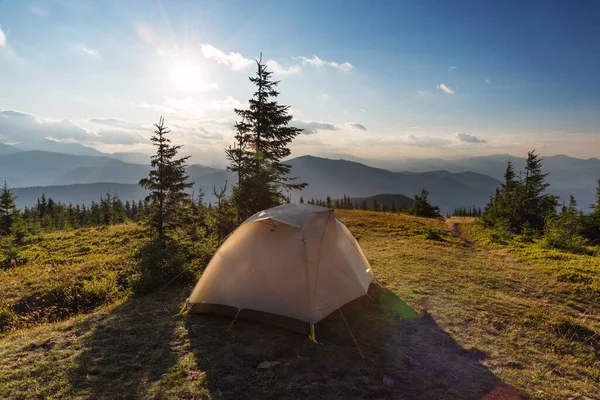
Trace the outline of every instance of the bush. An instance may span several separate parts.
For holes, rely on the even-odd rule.
[[[425,228],[424,233],[424,235],[427,240],[440,241],[444,241],[444,240],[441,235],[439,230],[434,229],[430,228]]]
[[[554,249],[566,251],[578,254],[583,253],[587,253],[588,251],[585,246],[585,241],[581,236],[570,234],[566,231],[556,227],[548,227],[542,241],[543,246],[550,249]]]
[[[7,268],[19,264],[23,264],[27,261],[21,254],[20,248],[17,244],[15,238],[10,236],[0,238],[0,268]]]
[[[10,329],[12,325],[16,322],[17,318],[11,308],[6,303],[0,302],[0,333],[7,331]]]
[[[544,247],[567,251],[574,253],[584,253],[588,252],[585,246],[585,239],[579,235],[581,228],[581,220],[575,212],[570,212],[568,209],[557,216],[546,220],[544,236],[542,243]]]
[[[143,247],[140,251],[141,260],[138,265],[138,278],[134,286],[134,290],[138,293],[148,293],[158,290],[179,275],[178,281],[192,281],[195,277],[194,271],[189,267],[190,255],[186,246],[180,245],[177,241],[165,237],[163,240],[155,239],[149,244]]]

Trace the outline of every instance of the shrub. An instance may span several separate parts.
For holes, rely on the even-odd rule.
[[[557,216],[546,219],[544,237],[542,243],[544,247],[567,251],[575,253],[582,253],[587,252],[585,245],[586,243],[584,239],[579,233],[582,227],[581,218],[575,211],[574,204],[565,209]]]
[[[188,267],[190,256],[186,246],[180,245],[177,241],[167,238],[162,240],[157,238],[140,250],[140,254],[141,260],[137,266],[138,277],[134,288],[137,293],[148,293],[159,289],[179,275],[178,281],[192,281],[195,277],[194,271]]]
[[[10,306],[3,302],[0,302],[0,333],[4,332],[10,329],[12,325],[16,322],[17,318]]]
[[[425,228],[424,233],[424,235],[427,240],[440,241],[444,241],[444,240],[440,234],[440,231],[435,229],[429,228]]]

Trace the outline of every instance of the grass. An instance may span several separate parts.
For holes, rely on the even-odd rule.
[[[339,313],[333,314],[317,326],[317,345],[298,333],[240,320],[229,330],[232,319],[200,315],[176,316],[191,287],[174,285],[153,296],[131,297],[125,291],[109,304],[61,321],[13,330],[0,336],[0,398],[270,398],[274,399],[411,398],[508,399],[526,397],[545,399],[595,398],[600,391],[600,319],[600,307],[596,292],[600,258],[596,255],[576,255],[542,248],[536,243],[518,243],[511,237],[499,245],[471,219],[429,220],[405,215],[341,210],[335,212],[359,240],[382,286],[372,285],[371,294],[380,306],[362,298],[343,308],[344,315],[366,359],[362,360]],[[119,231],[128,229],[135,238],[137,228],[127,225],[90,235],[107,245],[88,250],[88,258],[106,257]],[[0,288],[18,303],[20,282],[4,271],[0,272]],[[62,272],[71,278],[91,273],[103,263],[85,265],[85,257]],[[53,245],[57,252],[29,249],[29,263],[38,251],[48,258],[63,257],[79,244],[74,239],[71,245]],[[22,283],[22,290],[30,294],[52,285]],[[127,252],[120,247],[123,265],[130,265],[136,238]],[[268,370],[257,369],[258,364],[266,360],[281,362]]]
[[[135,255],[145,234],[138,224],[124,224],[105,228],[91,228],[45,234],[30,240],[21,251],[21,257],[28,261],[22,265],[0,269],[0,292],[2,296],[0,303],[0,313],[9,306],[14,310],[11,325],[20,327],[63,319],[79,312],[88,312],[100,306],[110,303],[127,294],[128,280],[136,263]],[[6,324],[2,324],[0,316],[0,330],[10,327]]]

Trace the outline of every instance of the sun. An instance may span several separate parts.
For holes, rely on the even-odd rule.
[[[172,86],[179,90],[192,90],[197,87],[200,81],[200,66],[192,61],[181,59],[183,60],[178,60],[173,63],[170,68],[170,77]]]

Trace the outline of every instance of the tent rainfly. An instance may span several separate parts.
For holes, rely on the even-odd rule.
[[[224,242],[216,252],[185,304],[189,312],[212,313],[222,314],[269,323],[302,332],[309,332],[314,340],[314,324],[344,305],[366,294],[369,286],[374,277],[368,262],[357,241],[343,223],[335,217],[332,209],[306,204],[287,204],[259,212],[242,223]]]

